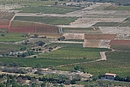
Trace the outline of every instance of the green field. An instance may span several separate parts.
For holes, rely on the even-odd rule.
[[[63,31],[68,30],[93,30],[93,28],[63,28]]]
[[[58,66],[66,64],[79,63],[86,62],[89,60],[79,59],[74,60],[76,59],[67,59],[69,60],[63,59],[54,59],[40,58],[0,58],[0,62],[9,63],[7,64],[12,63],[17,63],[15,62],[20,63],[22,63],[27,66],[31,67],[35,67],[35,65],[39,64],[43,67],[45,68],[48,67]]]
[[[56,1],[51,1],[47,0],[49,1],[45,0],[46,1],[41,1],[29,2],[23,4],[29,7],[35,7],[42,6],[51,5],[55,5],[55,2],[59,2],[56,4],[60,4],[65,3],[65,1],[61,1],[55,0]]]
[[[129,66],[130,60],[130,52],[108,52],[106,53],[107,57],[107,61],[91,62],[80,64],[74,65],[68,66],[70,67],[66,66],[62,67],[58,67],[59,69],[64,70],[72,70],[74,66],[80,66],[85,68],[85,71],[90,73],[94,75],[95,76],[102,75],[106,73],[107,72],[114,73],[120,76],[128,76],[130,75],[129,71],[130,73],[130,64]]]
[[[21,10],[20,13],[39,13],[52,14],[63,14],[71,12],[82,9],[78,7],[74,7],[60,6],[35,6],[37,7],[34,6],[32,7],[24,7],[16,10]]]
[[[14,19],[17,20],[28,21],[39,22],[48,24],[59,25],[65,24],[65,25],[69,24],[74,21],[78,19],[77,17],[46,17],[48,16],[42,17],[26,17],[18,16]]]
[[[13,52],[17,51],[21,50],[20,49],[24,47],[29,48],[32,46],[22,45],[10,44],[0,44],[0,53],[5,54],[10,52],[11,51],[15,51]]]
[[[114,10],[130,10],[130,6],[119,6]]]
[[[111,45],[111,48],[118,51],[130,51],[130,46],[126,45],[127,46],[123,45]]]
[[[108,49],[92,48],[83,48],[82,44],[67,44],[66,47],[63,43],[62,46],[63,44],[62,48],[59,49],[51,52],[49,52],[39,55],[40,58],[47,58],[62,59],[85,59],[83,58],[90,60],[95,60],[100,58],[100,56],[99,52],[101,51],[108,50]]]
[[[91,28],[63,28],[63,32],[66,33],[81,33],[92,34],[96,34],[103,33],[98,29],[94,30],[94,29],[90,27]]]
[[[55,1],[47,0],[39,1],[41,0],[35,1],[37,0],[6,0],[6,3],[5,0],[0,0],[1,3],[6,4],[11,4],[16,3],[21,4],[27,6],[37,6],[50,5],[54,5],[56,1],[57,3],[58,1],[58,4],[64,3],[64,1],[60,1],[56,0]]]
[[[21,26],[24,27],[28,27],[33,26],[34,23],[32,22],[26,22],[28,21],[24,22],[26,21],[13,20],[11,26],[12,27],[17,27]]]
[[[26,40],[26,34],[24,33],[0,33],[0,42],[16,42],[24,40]],[[3,35],[4,35],[4,36],[3,37]]]
[[[116,81],[102,80],[98,80],[96,81],[86,82],[80,83],[83,84],[86,86],[84,87],[129,87],[130,85],[130,83],[128,82],[124,82]]]

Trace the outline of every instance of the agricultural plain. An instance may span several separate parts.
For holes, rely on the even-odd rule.
[[[6,65],[11,65],[12,63],[16,63],[24,65],[24,67],[31,67],[36,68],[38,64],[42,68],[46,68],[59,70],[66,71],[75,71],[74,68],[78,71],[90,73],[94,76],[84,81],[76,81],[77,84],[82,84],[87,86],[87,80],[90,84],[95,83],[100,83],[98,76],[103,75],[107,72],[116,74],[121,77],[129,77],[130,75],[130,44],[123,44],[119,45],[118,43],[113,45],[108,44],[112,40],[104,40],[104,41],[100,38],[107,46],[109,48],[99,48],[102,44],[99,44],[100,46],[94,47],[84,47],[83,44],[85,41],[85,34],[114,34],[117,36],[113,39],[122,41],[121,43],[126,42],[123,40],[130,40],[130,33],[129,29],[130,25],[130,7],[124,6],[119,6],[112,3],[106,3],[80,2],[54,1],[32,1],[20,0],[15,2],[15,0],[9,1],[7,0],[8,5],[4,6],[2,5],[7,4],[3,1],[0,1],[2,3],[1,7],[3,8],[0,13],[0,54],[0,63],[4,63]],[[105,59],[103,58],[101,52],[106,57]],[[93,38],[89,42],[93,42],[95,45]],[[118,85],[121,84],[114,83],[110,83]],[[107,80],[106,82],[103,84],[107,84]],[[82,36],[82,38],[79,37]]]

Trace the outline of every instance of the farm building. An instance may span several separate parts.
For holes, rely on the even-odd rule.
[[[116,76],[116,74],[109,73],[105,73],[105,79],[114,80]]]
[[[115,39],[116,35],[117,34],[85,34],[84,39],[83,47],[91,47],[104,48],[109,48],[110,46],[109,45],[110,41]]]

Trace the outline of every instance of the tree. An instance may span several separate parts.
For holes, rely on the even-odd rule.
[[[55,2],[55,5],[58,5],[58,2]]]
[[[32,86],[30,87],[37,87],[39,86],[35,83],[32,83]]]
[[[5,84],[0,83],[0,87],[6,87]]]
[[[40,64],[36,64],[35,67],[37,68],[41,68],[43,66]]]
[[[34,34],[34,38],[38,38],[38,34]]]
[[[20,51],[25,51],[26,49],[26,47],[22,47],[21,46]]]
[[[26,57],[26,54],[24,53],[20,56],[25,57]]]
[[[6,35],[2,33],[1,36],[4,37]]]
[[[20,85],[16,82],[15,81],[12,85],[12,87],[20,87]]]
[[[79,66],[75,66],[74,69],[75,70],[79,70],[81,68]]]
[[[42,46],[46,43],[42,41],[39,41],[35,43],[39,46]]]
[[[59,41],[65,40],[65,37],[63,35],[62,37],[58,38]]]
[[[46,87],[46,83],[44,81],[41,85],[41,87]]]

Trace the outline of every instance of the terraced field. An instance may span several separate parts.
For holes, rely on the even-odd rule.
[[[52,17],[44,16],[42,17],[38,16],[40,17],[30,16],[31,17],[27,16],[16,16],[14,20],[28,21],[37,22],[49,24],[56,25],[67,25],[76,20],[77,19],[79,18],[76,17]]]
[[[0,47],[1,51],[0,49],[0,54],[7,54],[11,51],[15,51],[13,52],[18,51],[20,50],[20,49],[24,47],[29,48],[32,46],[22,45],[10,44],[6,44],[0,43]]]
[[[26,33],[58,33],[59,32],[58,27],[50,25],[37,23],[29,22],[25,21],[27,22],[23,21],[13,21],[11,26],[9,30],[9,32],[13,32]]]
[[[35,6],[37,7],[33,6],[31,7],[27,7],[19,9],[17,10],[22,10],[19,12],[24,13],[39,13],[52,14],[63,14],[71,12],[78,10],[80,10],[80,8],[78,7],[68,7],[64,6],[66,7],[62,6],[64,7],[60,6]]]
[[[0,12],[0,19],[10,20],[14,15],[14,13],[4,12]]]
[[[3,19],[1,20],[0,21],[0,29],[8,29],[9,25],[9,20]]]
[[[25,66],[34,67],[38,64],[39,64],[44,68],[53,67],[58,66],[64,64],[68,64],[77,63],[81,62],[80,63],[87,61],[86,62],[89,60],[80,59],[74,60],[76,59],[67,59],[69,60],[63,59],[54,59],[40,58],[35,58],[37,59],[31,58],[0,58],[0,61],[5,63],[9,63],[7,64],[12,63],[17,63],[15,62],[19,63],[23,63]]]
[[[100,56],[99,52],[102,51],[109,50],[107,49],[93,48],[83,48],[82,44],[53,44],[59,46],[61,45],[63,47],[55,51],[46,53],[39,55],[40,58],[49,58],[54,59],[52,58],[57,59],[84,59],[84,58],[88,60],[95,60],[100,58]]]
[[[24,40],[26,40],[26,33],[0,33],[0,42],[16,42]]]
[[[130,55],[130,52],[108,52],[106,53],[107,57],[107,61],[93,62],[91,62],[79,64],[75,65],[77,64],[67,66],[67,65],[62,67],[58,67],[59,69],[64,70],[72,70],[74,66],[79,66],[85,68],[85,71],[91,73],[95,75],[93,76],[97,76],[101,74],[102,74],[102,75],[107,72],[115,73],[120,76],[128,76],[130,75],[129,71],[130,73],[130,67],[129,65],[130,61],[130,57],[129,59]]]
[[[95,29],[90,27],[91,28],[63,28],[63,32],[66,33],[80,33],[93,34],[98,34],[102,33],[99,29]]]

